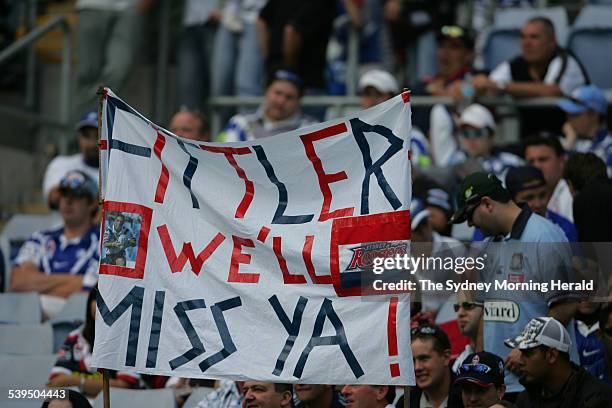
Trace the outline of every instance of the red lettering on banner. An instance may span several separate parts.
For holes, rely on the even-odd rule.
[[[321,276],[317,275],[314,266],[312,262],[312,258],[311,254],[314,241],[314,236],[310,235],[305,237],[305,241],[302,253],[303,259],[306,266],[307,271],[313,283],[318,284],[332,284],[332,279],[331,275],[323,275]]]
[[[163,203],[165,195],[169,180],[169,173],[168,169],[161,159],[161,155],[163,150],[165,146],[166,141],[165,137],[158,132],[157,135],[157,139],[154,145],[154,153],[160,161],[161,165],[161,172],[158,181],[155,196],[155,203]]]
[[[303,275],[299,275],[291,274],[288,269],[286,261],[283,256],[281,250],[282,238],[276,235],[273,239],[273,250],[276,256],[281,270],[283,275],[283,282],[286,284],[303,284],[308,283]]]
[[[252,240],[238,237],[232,235],[233,243],[233,249],[228,278],[228,282],[251,283],[258,283],[260,275],[257,273],[240,273],[239,268],[240,264],[250,264],[251,260],[251,255],[242,252],[242,247],[245,246],[252,248],[255,246]]]
[[[268,227],[264,226],[263,225],[259,232],[257,238],[260,242],[265,243],[265,242],[270,231],[270,230]]]
[[[319,219],[319,221],[325,221],[330,219],[349,216],[353,216],[354,207],[338,209],[330,212],[332,197],[332,193],[329,185],[336,182],[344,180],[348,178],[347,174],[343,171],[335,173],[325,173],[321,160],[317,155],[314,148],[314,142],[343,133],[347,132],[347,128],[344,122],[336,125],[325,128],[318,131],[300,136],[305,148],[306,154],[313,165],[319,182],[319,186],[323,196],[323,203]]]
[[[245,193],[235,213],[235,218],[244,218],[245,215],[254,197],[254,184],[247,176],[243,168],[241,168],[235,160],[234,155],[252,154],[250,148],[246,147],[235,148],[227,147],[219,147],[200,145],[200,148],[206,151],[224,154],[228,162],[235,170],[239,178],[244,180],[246,189]]]
[[[177,256],[174,249],[174,245],[170,237],[166,224],[157,227],[157,229],[164,251],[172,273],[176,273],[182,271],[187,261],[189,261],[192,270],[196,276],[199,274],[203,265],[225,239],[224,235],[218,233],[200,253],[196,258],[191,242],[183,243],[180,254]]]

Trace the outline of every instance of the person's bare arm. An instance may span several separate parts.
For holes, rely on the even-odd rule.
[[[284,27],[283,44],[283,56],[284,64],[288,67],[295,69],[298,67],[299,57],[301,53],[303,41],[302,36],[292,25],[289,24]]]
[[[24,292],[31,291],[58,296],[66,297],[78,290],[82,287],[82,277],[78,275],[74,275],[66,273],[57,273],[49,275],[42,273],[32,262],[24,262],[23,264],[14,268],[11,277],[11,291],[18,292]]]
[[[355,0],[342,0],[345,9],[354,27],[361,28],[363,24],[363,20],[360,8]]]
[[[473,78],[472,83],[479,95],[503,93],[519,98],[536,97],[551,97],[562,96],[562,92],[560,88],[557,84],[545,84],[541,82],[508,82],[504,87],[500,87],[498,83],[491,80],[484,75],[478,75]]]
[[[262,58],[264,60],[267,58],[269,50],[269,35],[267,23],[261,18],[257,18],[256,23],[256,33],[259,46]]]

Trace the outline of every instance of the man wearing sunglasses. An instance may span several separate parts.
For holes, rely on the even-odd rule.
[[[479,282],[541,283],[554,281],[574,282],[571,266],[571,254],[565,235],[561,229],[543,217],[533,213],[526,204],[520,207],[512,201],[509,192],[503,188],[499,179],[490,173],[477,172],[466,177],[461,184],[457,196],[457,210],[452,219],[454,223],[466,222],[479,228],[488,238],[480,248],[487,256],[486,267],[479,272]],[[489,291],[475,294],[476,299],[484,303],[483,348],[506,359],[507,372],[505,382],[509,393],[516,393],[523,390],[516,375],[520,353],[516,350],[509,352],[503,345],[503,341],[514,333],[517,327],[523,326],[533,317],[549,315],[569,326],[574,337],[573,319],[576,309],[578,295],[574,292],[549,288],[547,292],[525,289],[519,291],[495,286]],[[575,345],[571,349],[573,361],[579,361]]]
[[[454,151],[449,157],[447,162],[437,164],[443,166],[454,166],[461,165],[470,160],[475,160],[484,171],[493,173],[502,180],[509,168],[522,165],[523,161],[517,156],[513,154],[494,150],[494,143],[496,124],[493,116],[489,110],[480,104],[472,104],[462,111],[459,121],[459,130],[458,134],[460,145],[458,146],[452,136],[448,135],[449,140],[445,143],[438,141],[444,134],[440,132],[432,135],[432,146],[454,146]],[[437,157],[442,157],[448,155],[437,152]]]
[[[525,390],[518,397],[516,403],[519,408],[546,407],[568,407],[576,408],[596,406],[607,407],[612,406],[612,388],[570,361],[569,353],[572,346],[570,336],[563,324],[551,317],[539,317],[530,320],[521,333],[505,341],[506,346],[520,351],[520,361],[521,383],[525,386]]]
[[[496,355],[488,352],[484,352],[475,353],[468,355],[460,364],[458,370],[458,375],[454,384],[460,386],[463,403],[465,408],[487,408],[501,401],[505,393],[504,374],[504,365],[502,359]]]
[[[462,352],[457,358],[452,368],[454,373],[458,373],[460,365],[467,356],[477,351],[477,341],[480,322],[482,318],[484,303],[475,301],[472,292],[460,291],[457,296],[457,303],[454,304],[454,310],[457,314],[457,323],[461,334],[468,337],[470,341]]]
[[[99,228],[93,224],[93,218],[97,210],[97,184],[84,173],[79,171],[71,171],[59,182],[59,211],[64,221],[62,226],[52,230],[35,232],[21,247],[14,263],[11,284],[11,291],[22,292],[40,292],[43,313],[50,318],[59,312],[65,303],[65,299],[75,292],[91,289],[96,283],[99,258]]]
[[[585,153],[592,152],[602,159],[607,164],[608,176],[612,176],[612,135],[606,127],[608,106],[604,91],[593,85],[585,85],[573,91],[570,97],[559,103],[559,107],[566,113],[566,121],[562,129],[565,137],[562,141],[566,150]]]

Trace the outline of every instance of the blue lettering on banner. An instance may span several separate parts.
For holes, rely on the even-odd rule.
[[[223,312],[243,305],[242,304],[240,297],[234,297],[215,304],[210,308],[223,345],[223,349],[207,358],[198,365],[203,373],[210,367],[226,358],[237,350],[233,341],[223,314]]]
[[[283,325],[288,334],[288,336],[284,346],[276,362],[275,368],[272,375],[281,376],[286,360],[292,349],[299,334],[303,313],[308,301],[305,297],[300,296],[294,310],[292,322],[287,315],[280,304],[278,297],[275,295],[268,299],[277,316]]]
[[[361,202],[361,215],[369,214],[369,189],[371,174],[375,174],[378,184],[382,191],[385,197],[396,211],[402,204],[388,183],[383,173],[381,166],[402,149],[403,143],[402,139],[394,135],[391,130],[381,125],[371,125],[356,118],[350,120],[353,135],[359,147],[362,154],[364,165],[366,171],[362,185]],[[385,152],[380,158],[373,163],[368,142],[365,136],[365,132],[376,133],[386,138],[390,144],[389,148]]]
[[[113,325],[126,310],[131,306],[131,315],[129,329],[128,341],[125,364],[127,366],[135,366],[138,346],[138,342],[144,292],[144,287],[134,286],[130,292],[125,296],[115,308],[111,311],[106,304],[102,296],[100,290],[96,297],[97,306],[101,316],[104,321],[109,327]]]
[[[199,203],[191,188],[192,180],[194,174],[197,169],[199,163],[197,158],[190,154],[186,147],[184,142],[177,139],[177,142],[180,147],[189,157],[189,162],[183,174],[183,182],[185,186],[189,191],[191,197],[192,203],[193,208],[199,209]]]
[[[279,198],[278,205],[271,224],[302,224],[310,222],[313,218],[315,214],[301,215],[284,215],[288,202],[288,193],[285,184],[278,180],[277,176],[275,174],[274,169],[268,160],[263,147],[259,145],[255,145],[253,148],[259,161],[265,169],[266,174],[271,182],[277,187],[279,194]]]
[[[156,291],[154,308],[153,313],[147,357],[146,366],[148,368],[155,368],[157,363],[158,348],[159,344],[161,329],[165,296],[165,291]]]
[[[190,310],[200,309],[206,307],[204,299],[197,299],[180,302],[178,302],[174,308],[175,313],[188,338],[192,348],[180,356],[169,361],[170,366],[173,370],[185,364],[204,353],[205,349],[186,312]]]
[[[294,370],[293,376],[297,378],[301,378],[306,363],[310,353],[315,347],[335,345],[339,346],[352,371],[356,378],[363,376],[364,372],[351,349],[348,342],[343,325],[337,314],[333,308],[331,299],[325,298],[316,318],[312,336],[308,343],[302,352]],[[336,333],[334,336],[321,336],[326,318],[330,321],[334,328]]]

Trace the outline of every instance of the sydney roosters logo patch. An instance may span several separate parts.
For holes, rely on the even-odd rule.
[[[374,260],[377,258],[393,258],[397,255],[403,256],[408,253],[408,242],[378,242],[376,243],[368,243],[361,246],[349,249],[354,253],[351,260],[345,271],[364,270],[370,270],[373,268]]]

